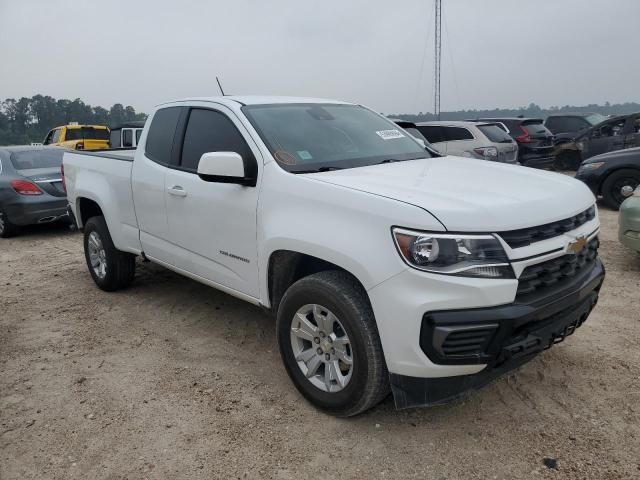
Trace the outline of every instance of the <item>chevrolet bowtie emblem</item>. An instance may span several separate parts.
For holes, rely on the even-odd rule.
[[[568,244],[567,248],[567,252],[573,254],[577,254],[581,252],[585,247],[587,244],[587,240],[586,236],[580,236]]]

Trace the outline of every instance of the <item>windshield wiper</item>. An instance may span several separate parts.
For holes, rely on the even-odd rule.
[[[330,166],[324,166],[316,169],[302,170],[295,170],[290,172],[293,173],[298,174],[311,173],[315,173],[339,170],[343,169],[342,167]]]

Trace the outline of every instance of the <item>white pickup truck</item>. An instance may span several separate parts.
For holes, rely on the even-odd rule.
[[[126,287],[133,281],[138,256],[274,312],[281,356],[290,377],[303,396],[319,408],[334,415],[352,416],[375,405],[392,390],[398,408],[442,403],[480,387],[565,338],[584,322],[596,302],[605,271],[597,255],[599,222],[593,194],[582,183],[567,176],[522,167],[447,156],[437,157],[389,120],[361,106],[333,101],[300,98],[227,96],[174,101],[157,106],[148,119],[135,152],[73,152],[64,154],[63,173],[71,209],[84,233],[85,256],[91,276],[99,287],[108,291]]]

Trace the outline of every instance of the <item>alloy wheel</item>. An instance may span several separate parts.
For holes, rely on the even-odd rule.
[[[298,310],[291,321],[290,338],[294,357],[300,370],[311,383],[320,390],[331,393],[343,390],[348,384],[351,379],[353,370],[353,358],[350,340],[338,317],[325,307],[315,304],[306,304]]]
[[[106,275],[107,264],[106,257],[106,253],[101,239],[99,235],[96,231],[92,231],[89,236],[87,241],[90,261],[92,269],[98,278],[104,279]]]

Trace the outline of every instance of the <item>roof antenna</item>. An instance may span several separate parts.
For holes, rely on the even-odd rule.
[[[222,88],[219,78],[216,75],[216,80],[218,84],[220,90],[222,94],[222,96],[226,96]]]

